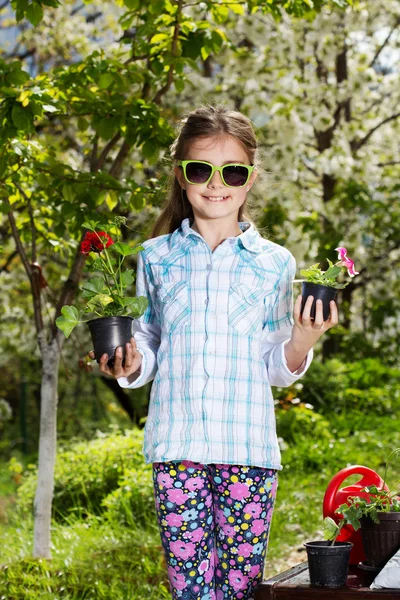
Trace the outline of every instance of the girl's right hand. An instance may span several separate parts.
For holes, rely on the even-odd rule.
[[[112,370],[108,367],[107,362],[109,358],[108,354],[103,354],[100,359],[99,366],[100,371],[105,374],[110,375],[115,378],[124,377],[128,377],[134,373],[140,368],[142,361],[142,354],[138,351],[134,337],[132,336],[129,343],[125,344],[125,355],[124,366],[122,366],[122,362],[123,358],[122,353],[122,345],[115,349],[114,364]],[[90,358],[95,359],[95,355],[93,351],[88,352]]]

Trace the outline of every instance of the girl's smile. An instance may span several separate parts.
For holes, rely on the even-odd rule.
[[[219,202],[223,202],[229,200],[230,196],[209,196],[203,195],[203,199],[204,198],[208,201],[215,202],[213,203]]]

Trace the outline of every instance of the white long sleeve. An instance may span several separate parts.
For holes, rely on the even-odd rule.
[[[291,336],[294,323],[293,314],[293,301],[292,282],[295,277],[296,263],[294,256],[290,255],[277,285],[276,293],[273,297],[272,301],[267,308],[265,322],[263,326],[262,355],[267,368],[269,381],[272,386],[288,387],[303,376],[308,369],[313,359],[313,348],[309,351],[303,362],[295,372],[291,372],[287,365],[284,348]]]
[[[157,369],[157,354],[160,343],[160,334],[161,330],[155,310],[155,288],[151,281],[151,276],[148,265],[143,257],[143,250],[138,253],[136,277],[136,297],[141,296],[146,296],[148,300],[148,307],[142,316],[133,321],[132,332],[137,346],[137,350],[141,353],[143,358],[140,371],[138,376],[130,385],[127,377],[116,378],[118,383],[122,388],[127,388],[131,389],[140,387],[154,379]]]

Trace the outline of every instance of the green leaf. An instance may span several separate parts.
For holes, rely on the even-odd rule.
[[[100,304],[104,307],[113,302],[113,298],[110,295],[106,294],[99,294],[96,298]]]
[[[330,279],[334,279],[341,273],[342,269],[341,267],[333,265],[333,266],[328,269],[325,273],[324,275],[325,277]]]
[[[31,126],[32,116],[29,110],[22,108],[17,102],[13,106],[11,113],[12,122],[16,128],[29,131]]]
[[[133,11],[137,9],[139,7],[140,1],[138,0],[123,0],[124,4],[128,9]]]
[[[147,297],[143,296],[137,297],[129,297],[123,299],[123,304],[126,309],[126,312],[130,313],[132,317],[137,318],[141,316],[144,313],[148,306],[148,301]]]
[[[150,42],[151,44],[155,44],[168,40],[170,36],[169,36],[165,33],[158,33],[151,38]]]
[[[117,193],[113,190],[108,190],[107,195],[106,193],[105,201],[110,211],[112,211],[118,203],[118,197]]]
[[[93,277],[81,287],[82,292],[82,297],[85,298],[93,296],[95,294],[101,294],[105,289],[105,280],[101,277]]]
[[[245,8],[243,4],[229,4],[227,5],[232,12],[239,15],[243,15],[245,12]],[[303,0],[306,1],[308,0]]]
[[[78,119],[78,130],[82,132],[87,130],[89,126],[89,123],[86,118],[80,117]]]
[[[33,2],[27,6],[25,10],[26,15],[27,19],[31,22],[33,26],[37,26],[41,21],[43,18],[43,10],[41,6],[35,2]]]
[[[72,202],[74,201],[76,196],[75,189],[73,185],[69,183],[65,183],[62,189],[62,193],[64,197],[68,202]]]
[[[133,248],[128,245],[128,244],[121,242],[116,242],[107,249],[110,250],[114,250],[116,251],[120,254],[124,256],[129,256],[135,254],[139,251],[137,247]]]
[[[338,525],[331,517],[327,517],[324,519],[324,523],[323,528],[324,526],[325,539],[329,540],[334,538],[338,529]]]
[[[185,83],[184,79],[177,79],[174,81],[174,85],[177,92],[181,92],[183,91],[185,87]]]
[[[114,81],[114,79],[111,73],[104,73],[100,76],[98,84],[101,89],[107,89]]]
[[[62,307],[61,312],[63,316],[58,317],[55,322],[57,327],[62,330],[67,340],[72,331],[79,322],[80,318],[80,314],[77,309],[73,306],[66,305]]]
[[[130,285],[134,282],[134,277],[133,273],[134,273],[133,269],[131,269],[124,271],[121,275],[121,281],[124,287],[128,287]]]
[[[97,221],[86,221],[82,223],[82,228],[83,228],[91,230],[95,230],[99,224],[99,222]]]

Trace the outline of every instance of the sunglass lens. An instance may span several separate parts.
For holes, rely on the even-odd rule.
[[[232,166],[226,166],[223,170],[223,174],[226,184],[230,186],[235,187],[243,186],[246,182],[248,175],[248,171],[247,167],[238,165]]]
[[[209,165],[197,162],[193,162],[186,165],[186,174],[187,178],[190,182],[195,184],[199,184],[203,183],[207,181],[211,173],[212,167]]]

